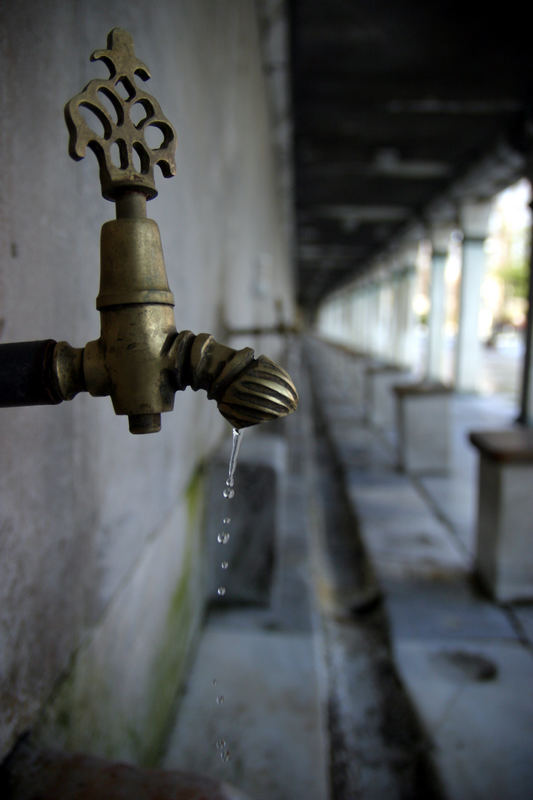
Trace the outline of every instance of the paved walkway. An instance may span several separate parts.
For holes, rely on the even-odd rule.
[[[474,521],[476,461],[464,434],[471,427],[499,427],[512,421],[512,407],[480,398],[453,399],[454,467],[449,476],[414,481],[396,469],[391,437],[365,426],[349,355],[311,339],[305,346],[305,370],[294,347],[290,368],[302,396],[301,410],[281,426],[245,435],[241,451],[233,531],[224,598],[217,597],[221,547],[214,544],[222,515],[219,496],[228,455],[224,452],[212,470],[214,500],[208,514],[212,569],[209,584],[212,602],[163,766],[193,770],[236,784],[254,800],[387,800],[411,798],[462,800],[530,800],[533,794],[533,615],[531,606],[500,607],[476,592],[470,581]]]
[[[457,397],[453,399],[453,464],[449,477],[428,478],[416,483],[396,470],[394,453],[387,444],[391,439],[361,424],[361,415],[352,408],[341,377],[350,374],[350,357],[317,341],[310,345],[313,370],[334,446],[360,526],[362,538],[384,595],[395,659],[399,672],[434,747],[433,755],[447,795],[454,800],[533,797],[533,619],[532,606],[500,607],[476,592],[470,580],[476,486],[476,456],[467,443],[466,432],[472,428],[505,427],[512,423],[513,407],[481,397]]]

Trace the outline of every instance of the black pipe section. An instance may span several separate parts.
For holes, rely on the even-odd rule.
[[[52,405],[60,403],[63,399],[59,393],[53,369],[53,357],[56,341],[50,339],[41,341],[9,343],[0,345],[0,407],[7,407],[41,405]]]

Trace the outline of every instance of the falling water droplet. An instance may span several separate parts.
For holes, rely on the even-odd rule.
[[[223,762],[227,762],[231,760],[230,750],[222,750],[220,753],[220,757]]]
[[[221,569],[226,570],[228,569],[229,565],[228,561],[222,561],[220,564]]]
[[[226,588],[223,586],[219,586],[217,590],[217,594],[220,596],[224,596],[226,593]]]
[[[225,525],[229,525],[231,522],[231,518],[229,517],[225,517],[223,520],[223,524]]]
[[[218,738],[216,741],[216,748],[220,750],[226,748],[226,741],[222,738]]]
[[[234,428],[232,434],[232,450],[230,456],[228,471],[228,476],[227,485],[233,486],[234,479],[239,451],[242,439],[241,432],[240,430]]]
[[[224,703],[224,695],[218,695],[216,698],[216,702],[219,706],[220,705]]]
[[[223,531],[219,533],[217,537],[217,541],[222,544],[227,544],[230,538],[230,533],[227,531]]]
[[[226,487],[223,491],[224,498],[231,499],[235,496],[234,480],[237,463],[238,455],[242,439],[242,435],[240,430],[233,428],[232,448],[229,461],[228,472],[228,476],[226,480]]]
[[[217,683],[217,679],[215,678],[213,678],[212,683],[214,687]]]

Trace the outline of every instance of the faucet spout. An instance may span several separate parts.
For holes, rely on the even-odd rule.
[[[282,417],[293,412],[298,405],[298,393],[288,373],[280,366],[264,355],[255,358],[252,348],[237,350],[218,343],[210,334],[203,333],[196,336],[189,331],[182,331],[173,342],[169,356],[175,358],[174,378],[177,390],[190,386],[194,390],[205,389],[209,399],[215,399],[220,413],[235,428],[239,429]]]

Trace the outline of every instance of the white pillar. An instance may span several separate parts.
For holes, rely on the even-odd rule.
[[[430,283],[430,306],[428,324],[428,344],[426,362],[426,369],[427,377],[434,380],[442,380],[443,363],[445,313],[445,268],[448,255],[448,248],[451,231],[449,227],[434,229],[431,236],[432,244],[431,272]]]
[[[484,247],[491,204],[490,202],[464,204],[460,210],[460,221],[463,234],[459,313],[455,357],[454,380],[456,390],[466,392],[477,392],[481,354],[481,350],[478,333],[478,327],[481,297],[481,286],[485,269],[485,254]]]
[[[369,343],[369,351],[372,356],[378,355],[379,343],[379,303],[380,287],[378,283],[374,282],[370,288],[370,298]]]
[[[362,326],[360,342],[361,348],[366,354],[370,351],[370,316],[371,296],[370,285],[365,285],[362,289]]]
[[[390,362],[392,355],[391,349],[392,335],[393,292],[392,283],[391,278],[389,274],[383,274],[380,280],[379,287],[379,307],[378,338],[377,355],[384,360]]]
[[[403,276],[400,270],[395,270],[392,275],[392,300],[390,336],[390,361],[395,364],[401,364],[401,359],[402,341],[405,312],[405,290]]]
[[[366,284],[363,289],[363,301],[362,299],[363,310],[364,328],[362,333],[361,348],[365,354],[370,354],[372,350],[372,332],[373,320],[372,316],[373,310],[373,288],[371,284]]]
[[[367,293],[365,287],[359,287],[357,291],[356,300],[356,347],[360,352],[366,350],[366,346],[367,316]]]
[[[383,311],[383,289],[382,280],[378,279],[375,289],[376,295],[376,310],[375,323],[374,354],[380,358],[382,354],[383,340],[383,329],[382,325]]]
[[[415,344],[415,318],[413,308],[413,302],[416,279],[416,262],[418,250],[418,245],[414,243],[407,243],[400,249],[399,258],[402,269],[398,275],[396,328],[395,333],[395,363],[405,367],[413,368],[415,360],[414,348]]]
[[[415,318],[413,310],[413,303],[416,275],[415,267],[405,267],[399,277],[397,294],[398,302],[398,313],[395,343],[395,363],[403,367],[414,368],[415,362],[414,346],[415,342]]]

